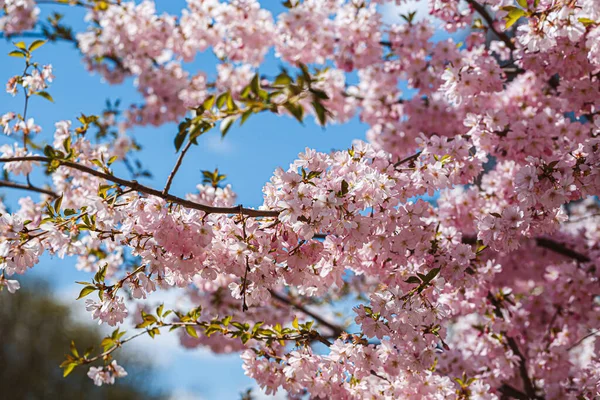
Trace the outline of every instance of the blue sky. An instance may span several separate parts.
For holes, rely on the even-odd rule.
[[[353,139],[364,139],[367,127],[356,118],[347,124],[329,126],[323,129],[314,124],[312,117],[307,118],[304,126],[289,118],[266,114],[250,118],[243,127],[234,126],[223,141],[217,129],[199,138],[199,145],[191,148],[172,186],[171,193],[182,196],[195,190],[195,186],[202,181],[200,171],[219,168],[238,195],[238,202],[248,206],[259,206],[262,202],[262,187],[278,166],[286,167],[307,147],[323,151],[348,148]],[[105,85],[97,75],[91,75],[85,70],[79,54],[71,43],[55,43],[44,46],[35,52],[35,60],[42,64],[52,63],[56,78],[49,90],[55,101],[51,103],[41,98],[32,98],[28,115],[43,127],[42,135],[49,140],[54,131],[54,122],[65,119],[75,120],[78,115],[99,113],[107,100],[121,99],[122,106],[141,101],[131,79],[118,86]],[[252,385],[252,381],[244,376],[238,356],[214,356],[202,350],[189,351],[178,348],[175,337],[163,337],[151,348],[149,340],[138,345],[136,350],[149,354],[157,361],[158,375],[155,381],[157,387],[166,391],[177,389],[181,393],[196,393],[202,398],[238,398],[240,392]],[[144,166],[151,170],[153,178],[139,180],[148,185],[162,188],[177,157],[172,141],[177,130],[176,124],[168,124],[157,128],[136,127],[131,133],[144,148],[138,155]],[[74,260],[45,257],[32,271],[32,275],[49,280],[56,292],[73,300],[79,287],[73,281],[89,279],[88,274],[75,271]],[[85,29],[83,10],[71,7],[42,6],[42,16],[47,15],[48,10],[56,9],[65,14],[65,21],[77,31]],[[209,53],[200,55],[186,68],[191,71],[204,70],[211,80],[215,78],[216,59]],[[23,67],[22,59],[3,56],[0,66],[0,78],[4,83],[13,75],[19,74]],[[20,112],[23,105],[22,95],[14,98],[3,91],[0,95],[0,114],[10,111]],[[179,0],[159,0],[156,5],[159,10],[178,14],[186,2]],[[270,75],[276,74],[280,64],[271,52],[259,72]],[[14,206],[19,195],[26,194],[2,189],[7,204]],[[262,3],[275,14],[284,10],[279,1],[269,0]],[[0,39],[0,54],[6,54],[13,49],[13,44]],[[74,304],[81,319],[89,318],[83,310],[83,303]],[[33,183],[40,184],[44,176],[36,175]],[[386,13],[388,18],[394,11],[389,7]],[[12,139],[3,138],[0,144],[7,143]]]

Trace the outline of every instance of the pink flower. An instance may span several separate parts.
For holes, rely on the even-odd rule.
[[[2,287],[6,287],[9,293],[13,294],[18,290],[20,289],[20,284],[17,280],[13,280],[5,279],[4,276],[0,276],[0,289],[1,291]]]
[[[115,326],[123,322],[124,318],[129,314],[123,300],[123,298],[119,297],[110,298],[106,296],[101,302],[97,302],[91,299],[86,299],[86,310],[92,313],[92,317],[99,320],[99,324],[106,323],[111,326]]]
[[[9,80],[6,85],[6,92],[12,95],[12,96],[16,96],[16,95],[18,91],[18,76],[14,76],[9,79]]]
[[[128,375],[124,368],[117,364],[116,360],[113,360],[109,365],[102,367],[90,367],[90,368],[87,374],[89,378],[93,380],[96,386],[102,386],[103,384],[107,384],[111,385],[115,383],[115,378],[120,378],[124,377]]]

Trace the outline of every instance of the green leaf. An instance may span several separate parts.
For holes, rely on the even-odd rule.
[[[177,151],[179,151],[184,142],[187,135],[187,130],[185,130],[183,131],[178,133],[176,137],[175,138],[174,142],[176,150]]]
[[[110,337],[106,337],[101,341],[100,345],[103,347],[104,351],[106,351],[113,347],[115,345],[115,341],[111,338]]]
[[[25,54],[21,51],[17,50],[14,50],[10,52],[9,51],[8,55],[14,57],[16,57],[25,58]]]
[[[216,96],[212,95],[209,97],[204,101],[203,106],[205,110],[211,110],[215,102],[215,97]]]
[[[301,63],[300,62],[299,66],[301,70],[304,80],[309,84],[312,82],[312,78],[309,71],[308,67],[305,64]]]
[[[223,138],[227,133],[228,131],[231,127],[233,123],[237,120],[238,116],[236,115],[232,115],[223,119],[220,125],[220,130]]]
[[[77,299],[75,300],[78,300],[85,297],[91,293],[97,290],[99,290],[94,286],[85,286],[81,291]]]
[[[242,334],[241,339],[242,343],[246,343],[251,339],[252,335],[250,333],[246,332]]]
[[[317,101],[313,101],[312,104],[316,114],[319,122],[321,126],[325,126],[327,119],[327,111],[323,105],[319,102]]]
[[[231,96],[230,95],[228,92],[224,92],[226,93],[223,93],[217,97],[216,102],[217,108],[221,109],[225,104],[227,101],[227,97]]]
[[[35,40],[35,41],[31,43],[28,50],[30,51],[28,52],[32,52],[37,49],[44,45],[46,42],[46,40]]]
[[[106,264],[98,270],[94,277],[94,280],[99,283],[104,282],[106,275],[108,264]],[[85,214],[83,218],[86,225],[91,226],[91,223]]]
[[[44,91],[39,91],[41,92],[35,92],[34,94],[44,98],[50,101],[50,102],[54,102],[54,101],[52,97],[48,92]]]
[[[78,364],[76,363],[69,363],[64,367],[63,376],[64,377],[68,376]]]
[[[289,102],[288,102],[284,104],[284,107],[301,123],[303,122],[304,114],[304,110],[302,106]]]
[[[254,111],[250,108],[248,108],[247,110],[243,112],[240,121],[240,125],[241,127],[252,114],[253,112]]]
[[[186,332],[191,336],[195,338],[198,338],[198,335],[195,329],[190,325],[186,325]]]
[[[341,195],[346,195],[348,193],[349,189],[349,185],[347,181],[343,180],[341,184]]]
[[[278,75],[275,79],[273,83],[276,86],[285,86],[289,85],[292,81],[292,78],[286,73],[288,72],[282,72],[282,73]]]
[[[75,344],[73,340],[71,340],[70,349],[73,355],[78,358],[80,357],[78,352],[75,346]]]
[[[505,18],[505,22],[506,22],[505,26],[507,29],[509,28],[516,23],[519,19],[525,15],[525,11],[519,8],[513,7],[512,7],[508,14]]]
[[[597,23],[593,20],[586,18],[578,18],[578,21],[582,23],[583,25],[587,27],[587,26],[596,24]]]
[[[145,328],[153,324],[153,322],[148,320],[144,320],[142,323],[135,325],[136,329],[140,329]]]
[[[431,270],[426,276],[424,280],[426,282],[431,282],[439,273],[440,272],[440,268],[439,267]]]
[[[260,84],[260,78],[258,73],[256,73],[253,78],[250,84],[250,87],[253,93],[257,95],[258,95],[261,89]]]
[[[60,212],[61,207],[63,198],[63,195],[61,195],[55,200],[54,204],[54,208],[58,214],[59,211]]]
[[[112,337],[116,340],[118,340],[126,334],[126,331],[120,331],[118,327],[114,332],[113,330]]]
[[[525,9],[529,8],[528,7],[528,5],[527,0],[516,0],[519,5]]]
[[[26,50],[26,45],[23,41],[21,41],[13,44],[19,49]]]
[[[233,99],[233,98],[229,92],[228,91],[228,95],[226,99],[227,101],[227,109],[230,111],[238,110],[236,109],[238,108]]]
[[[414,276],[412,276],[410,277],[403,282],[409,283],[413,283],[420,284],[421,282],[421,281],[418,277]]]
[[[299,318],[295,317],[292,323],[292,326],[297,329],[299,329],[299,326],[298,319]]]
[[[242,331],[246,330],[247,328],[242,324],[238,322],[232,322],[231,325],[232,325],[236,328]]]
[[[309,91],[313,94],[314,97],[320,100],[328,100],[329,98],[329,96],[322,90],[316,89],[312,89],[312,87]]]
[[[160,335],[160,331],[158,327],[156,327],[148,331],[148,335],[152,338],[153,338],[157,335]]]

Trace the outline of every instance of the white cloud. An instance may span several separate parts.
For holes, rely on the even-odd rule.
[[[214,132],[209,133],[211,134],[206,135],[206,138],[200,145],[204,144],[205,148],[209,151],[213,153],[224,155],[230,155],[235,152],[235,148],[232,141],[222,137]]]

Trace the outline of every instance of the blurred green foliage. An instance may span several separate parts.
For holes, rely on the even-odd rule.
[[[24,281],[22,289],[11,295],[7,290],[0,291],[0,399],[23,400],[53,399],[68,400],[130,400],[134,399],[157,400],[163,399],[151,385],[153,371],[149,364],[133,357],[122,350],[118,352],[118,362],[126,368],[128,376],[121,379],[113,386],[96,387],[87,375],[88,368],[78,368],[65,379],[59,366],[68,350],[72,339],[83,349],[92,346],[98,346],[101,340],[101,333],[92,326],[78,323],[73,319],[69,309],[55,300],[44,283],[35,281]]]

